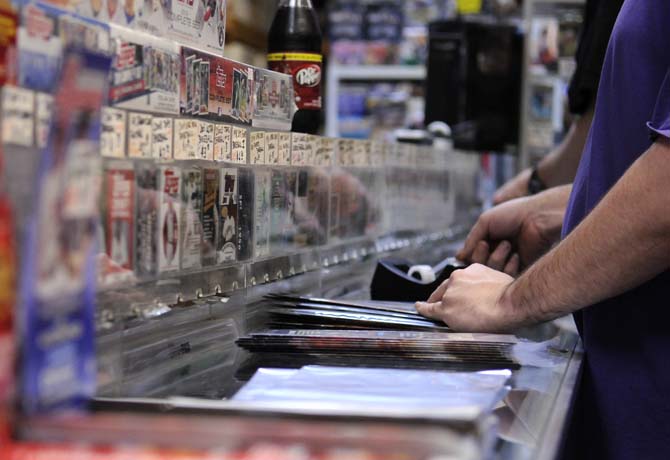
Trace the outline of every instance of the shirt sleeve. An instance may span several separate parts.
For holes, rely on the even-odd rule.
[[[666,73],[665,77],[659,91],[656,102],[652,118],[647,124],[652,140],[658,139],[659,135],[670,139],[670,67]]]
[[[588,0],[585,9],[585,16],[576,57],[576,68],[568,89],[569,111],[574,114],[583,114],[593,105],[597,93],[603,65],[610,38],[617,18],[624,0]]]

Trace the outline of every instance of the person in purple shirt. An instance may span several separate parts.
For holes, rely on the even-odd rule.
[[[573,185],[557,187],[533,196],[510,201],[483,214],[470,233],[459,258],[488,265],[475,264],[454,274],[424,302],[417,303],[417,310],[425,316],[443,320],[457,331],[507,331],[574,313],[586,353],[580,412],[584,433],[580,453],[584,458],[651,459],[670,458],[670,220],[670,0],[625,0],[608,46],[596,101],[593,122]],[[519,267],[527,269],[519,276],[513,279]],[[563,228],[556,224],[564,216]]]

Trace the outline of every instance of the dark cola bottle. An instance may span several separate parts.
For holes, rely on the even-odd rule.
[[[268,40],[268,64],[270,69],[279,72],[292,75],[293,79],[296,110],[293,120],[292,131],[297,132],[315,134],[319,129],[322,106],[322,37],[316,12],[312,5],[311,0],[280,0],[278,9],[270,30]]]

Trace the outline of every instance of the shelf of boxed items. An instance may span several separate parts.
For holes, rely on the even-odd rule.
[[[338,105],[340,86],[341,82],[345,81],[356,82],[409,81],[423,81],[426,77],[427,71],[425,66],[384,65],[371,66],[361,65],[351,66],[336,64],[330,65],[327,72],[326,93],[326,100],[329,102],[326,105],[326,135],[333,137],[338,137],[339,133],[338,123],[339,105]]]

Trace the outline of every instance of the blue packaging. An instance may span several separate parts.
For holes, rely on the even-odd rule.
[[[21,352],[19,379],[20,406],[25,414],[36,414],[82,408],[94,394],[96,378],[94,314],[95,310],[96,255],[98,251],[99,200],[101,167],[99,154],[101,125],[100,111],[108,93],[109,57],[67,49],[55,82],[54,109],[47,145],[43,151],[35,194],[35,209],[28,229],[20,276],[20,299],[18,311]]]

